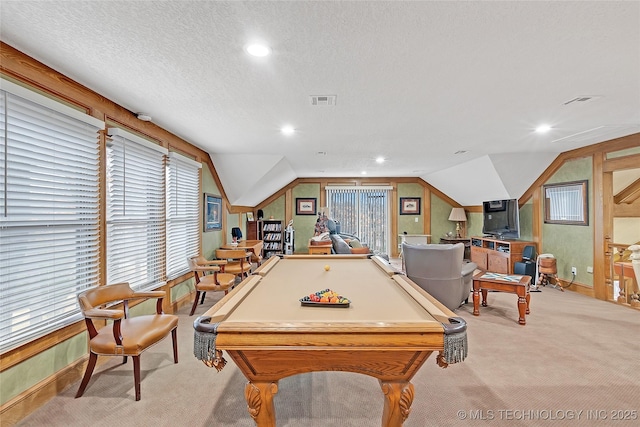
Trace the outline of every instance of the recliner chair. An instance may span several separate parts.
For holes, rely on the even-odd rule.
[[[478,266],[473,262],[465,263],[463,259],[464,255],[464,243],[448,244],[437,244],[415,245],[404,243],[402,249],[406,276],[451,310],[455,310],[468,300],[472,285],[473,273]]]

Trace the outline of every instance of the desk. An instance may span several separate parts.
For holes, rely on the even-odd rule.
[[[308,253],[311,255],[315,254],[319,254],[330,255],[331,253],[332,245],[331,241],[330,241],[326,243],[322,243],[318,244],[319,243],[312,244],[312,243],[311,239],[308,244]]]
[[[221,249],[245,249],[251,251],[255,255],[259,255],[262,250],[263,244],[263,240],[244,240],[237,243],[237,245],[233,245],[230,243],[220,246]]]
[[[245,249],[253,253],[252,254],[251,261],[256,263],[260,265],[262,258],[263,240],[244,240],[237,243],[237,245],[233,245],[230,243],[221,246],[220,249]]]
[[[402,244],[406,242],[408,244],[429,244],[430,242],[431,235],[423,234],[398,234],[398,244],[399,256],[402,257]]]
[[[473,314],[479,316],[479,298],[480,290],[482,293],[482,306],[487,307],[487,290],[491,290],[514,293],[518,295],[519,324],[526,325],[525,315],[530,313],[529,305],[530,301],[530,295],[529,290],[531,277],[523,275],[511,275],[481,271],[473,276],[473,303],[474,305]]]
[[[208,365],[221,364],[222,349],[230,356],[249,381],[244,390],[249,412],[259,427],[272,427],[276,425],[273,398],[277,392],[279,379],[297,374],[319,371],[345,371],[365,374],[378,379],[384,396],[382,427],[400,427],[409,415],[414,393],[410,380],[434,351],[440,354],[435,358],[440,366],[461,361],[466,357],[466,323],[403,275],[398,274],[382,258],[357,255],[334,255],[330,256],[294,255],[282,258],[272,257],[252,276],[245,280],[195,322],[194,354]],[[313,307],[300,306],[299,298],[327,287],[351,300],[349,308]],[[323,269],[328,263],[330,271]]]
[[[465,247],[464,252],[464,259],[471,259],[470,250],[471,252],[471,238],[444,237],[439,239],[441,244],[450,244],[463,243]]]

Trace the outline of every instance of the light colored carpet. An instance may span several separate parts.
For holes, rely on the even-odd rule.
[[[472,316],[472,303],[456,310],[468,323],[470,351],[467,361],[442,369],[437,366],[433,355],[414,378],[415,398],[406,427],[441,426],[637,426],[640,422],[640,311],[545,287],[540,293],[532,293],[531,310],[525,327],[517,323],[517,296],[504,293],[489,293],[489,307],[481,308],[479,317]],[[78,383],[63,392],[21,422],[19,426],[112,426],[116,425],[159,426],[254,426],[247,410],[243,392],[246,380],[231,360],[221,373],[207,367],[192,356],[192,321],[220,297],[210,294],[193,317],[187,316],[189,306],[181,310],[178,337],[180,345],[179,364],[172,363],[170,338],[142,354],[141,402],[134,401],[132,364],[121,365],[115,359],[97,369],[83,397],[74,399]],[[278,427],[317,426],[364,427],[380,425],[383,397],[376,379],[352,373],[321,372],[294,376],[281,380],[275,402]],[[636,420],[621,421],[613,419],[616,415],[625,416],[632,418]]]

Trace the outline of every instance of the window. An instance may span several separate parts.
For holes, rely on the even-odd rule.
[[[128,282],[134,290],[146,290],[156,288],[165,283],[165,250],[164,245],[165,227],[165,157],[167,150],[158,145],[118,128],[111,128],[107,130],[110,137],[107,144],[107,284]]]
[[[75,297],[79,291],[98,284],[99,248],[99,155],[98,130],[104,129],[104,123],[72,108],[1,79],[2,89],[0,93],[0,352],[4,352],[82,318]]]
[[[340,222],[340,232],[358,235],[361,241],[367,244],[374,253],[388,254],[389,231],[389,191],[393,188],[386,186],[326,186],[327,204],[331,218]]]
[[[544,193],[545,213],[544,222],[549,223],[575,225],[588,225],[587,181],[582,181],[543,185]]]
[[[200,176],[201,164],[179,154],[172,152],[169,156],[167,171],[167,244],[166,248],[167,266],[167,278],[172,279],[189,271],[188,257],[197,256],[199,252],[200,232],[200,203]]]

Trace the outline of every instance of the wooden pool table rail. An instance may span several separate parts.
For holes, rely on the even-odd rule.
[[[396,321],[392,318],[383,322],[348,320],[343,319],[335,324],[304,319],[288,321],[284,324],[275,320],[253,321],[251,317],[232,315],[246,298],[269,277],[268,273],[281,262],[280,258],[272,257],[254,275],[246,279],[224,298],[194,322],[194,328],[198,331],[215,335],[214,346],[223,349],[231,358],[249,381],[245,387],[245,396],[249,412],[259,427],[272,427],[276,425],[273,399],[278,390],[278,381],[288,376],[316,371],[345,371],[363,374],[377,378],[384,395],[384,404],[382,425],[386,427],[400,427],[409,414],[415,391],[410,380],[435,350],[440,353],[436,361],[442,368],[447,366],[443,353],[447,348],[447,336],[464,335],[466,344],[466,323],[410,280],[393,269],[383,260],[374,258],[372,262],[384,273],[378,276],[382,283],[392,280],[409,304],[416,303],[426,311],[422,320]],[[300,259],[311,259],[309,255],[302,255]],[[325,260],[327,256],[317,256]]]

